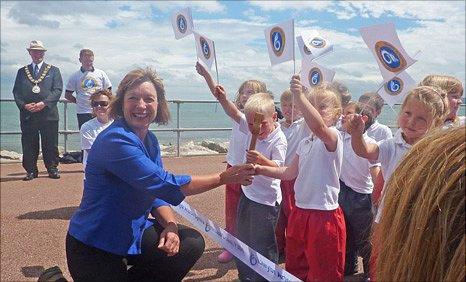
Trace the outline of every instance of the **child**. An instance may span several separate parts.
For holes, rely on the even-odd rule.
[[[85,171],[88,155],[94,141],[99,133],[109,126],[113,121],[113,119],[109,119],[107,111],[109,104],[113,98],[112,93],[108,90],[100,90],[91,95],[90,99],[90,103],[92,108],[92,113],[94,116],[94,118],[88,121],[83,124],[80,130],[81,142],[81,147],[83,151],[83,171]]]
[[[307,99],[302,90],[302,86],[299,80],[299,75],[293,75],[291,82],[291,91],[295,98],[295,102],[300,109],[308,126],[313,133],[301,141],[297,148],[295,157],[289,166],[277,168],[267,167],[260,165],[256,166],[256,174],[288,180],[296,178],[294,187],[296,207],[291,212],[286,238],[286,269],[298,278],[304,281],[343,281],[346,233],[343,213],[338,204],[339,180],[343,154],[343,145],[339,131],[333,126],[341,115],[341,101],[335,92],[322,88],[314,88],[310,95],[311,102]]]
[[[310,131],[304,120],[301,113],[294,104],[292,106],[292,92],[288,89],[281,94],[280,101],[281,110],[285,118],[280,122],[281,128],[287,139],[287,149],[285,161],[285,166],[289,165],[295,156],[298,145],[301,140],[310,135]],[[293,188],[295,179],[290,180],[282,180],[280,185],[282,193],[282,202],[278,221],[276,229],[277,246],[279,251],[280,256],[284,256],[286,239],[285,241],[286,228],[290,214],[295,205],[294,200],[294,188]],[[308,96],[308,92],[304,93]]]
[[[281,199],[280,180],[258,175],[249,187],[242,187],[242,192],[238,206],[237,219],[237,238],[267,258],[276,263],[278,262],[278,252],[276,244],[275,231]],[[286,138],[280,128],[280,124],[276,122],[277,116],[273,99],[268,93],[258,93],[251,96],[245,105],[244,114],[237,109],[232,102],[227,100],[225,91],[222,86],[217,86],[215,91],[216,97],[228,115],[237,123],[242,133],[252,129],[255,113],[263,113],[263,118],[257,138],[256,150],[247,150],[246,159],[248,163],[253,163],[268,167],[278,167],[283,165],[287,147]],[[264,281],[262,277],[239,260],[235,259],[240,281]],[[249,140],[252,134],[247,134]]]
[[[419,85],[430,86],[435,86],[440,88],[447,93],[448,100],[450,108],[450,111],[445,121],[444,127],[448,127],[459,126],[465,125],[466,121],[466,116],[457,116],[458,109],[462,102],[463,91],[464,91],[461,81],[454,77],[445,75],[427,75]]]
[[[385,125],[378,122],[377,118],[381,113],[384,105],[384,101],[381,96],[374,92],[368,92],[360,96],[358,101],[364,105],[364,107],[368,107],[372,112],[373,119],[374,121],[372,125],[367,129],[367,135],[377,141],[377,142],[388,139],[393,137],[392,132],[389,127]]]
[[[341,83],[337,81],[333,81],[329,83],[325,82],[322,85],[323,88],[331,91],[337,94],[341,100],[342,108],[343,109],[346,107],[351,100],[351,95],[348,88],[342,83]],[[340,116],[338,120],[335,125],[336,129],[343,130],[342,126],[343,116]]]
[[[347,237],[346,244],[345,275],[351,275],[358,272],[358,254],[362,256],[365,276],[368,277],[369,273],[369,265],[371,248],[369,240],[373,220],[371,195],[373,188],[373,180],[375,180],[380,170],[380,164],[374,164],[363,158],[356,155],[351,146],[351,135],[347,132],[348,128],[348,124],[344,118],[342,136],[343,142],[343,160],[340,178],[340,184],[339,203],[343,211],[345,218]],[[344,117],[360,112],[366,120],[365,125],[365,130],[372,125],[373,121],[372,115],[372,111],[368,108],[357,102],[350,102],[344,109]],[[363,137],[367,143],[376,143],[376,141],[368,136],[364,132]]]
[[[247,147],[246,141],[247,135],[239,130],[239,124],[233,121],[232,130],[229,141],[227,156],[227,169],[232,166],[245,163],[245,154]],[[225,219],[226,231],[235,236],[236,234],[236,216],[239,199],[241,195],[241,184],[227,184],[225,191]],[[237,108],[242,111],[246,102],[252,94],[267,91],[266,86],[263,82],[256,80],[247,80],[241,84],[235,102]],[[196,69],[199,74],[204,77],[213,95],[214,94],[215,88],[215,84],[210,74],[202,64],[198,62],[196,65]],[[226,250],[224,250],[217,258],[220,263],[227,263],[233,259],[233,255]]]
[[[357,155],[372,161],[376,161],[381,163],[381,170],[387,182],[398,163],[410,148],[414,144],[426,134],[428,130],[441,126],[449,110],[448,103],[446,99],[446,94],[442,89],[426,86],[419,86],[410,91],[406,97],[401,107],[398,119],[398,124],[399,128],[394,137],[374,144],[366,143],[363,138],[364,124],[363,117],[357,114],[350,117],[349,131],[352,136],[352,147]],[[375,221],[379,222],[383,207],[383,191],[382,194],[382,201],[376,215]]]

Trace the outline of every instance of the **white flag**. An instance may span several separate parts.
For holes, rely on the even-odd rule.
[[[383,87],[377,93],[383,98],[386,103],[392,107],[395,104],[402,104],[409,91],[416,87],[416,83],[412,77],[405,71],[403,71],[389,81],[384,83]]]
[[[195,41],[197,53],[197,57],[210,69],[214,61],[215,57],[214,41],[213,41],[202,35],[194,31],[193,32],[195,39]]]
[[[321,85],[324,81],[328,82],[332,82],[335,74],[335,71],[326,68],[312,61],[305,59],[302,60],[301,75],[300,73],[301,79],[301,83],[308,88],[316,87]]]
[[[360,28],[360,32],[365,42],[375,57],[385,83],[390,80],[399,73],[400,73],[411,65],[417,61],[408,55],[402,46],[398,37],[393,23],[389,23],[387,24],[377,25]]]
[[[191,11],[191,8],[188,7],[173,14],[171,18],[172,25],[176,39],[179,39],[184,37],[190,34],[192,34],[194,28]]]
[[[285,22],[271,26],[265,29],[264,32],[269,54],[270,61],[272,66],[280,63],[294,59],[294,20],[290,20]]]
[[[333,44],[332,44],[324,38],[316,31],[310,31],[312,32],[307,32],[300,35],[296,37],[298,45],[302,58],[306,58],[309,60],[313,60],[326,54],[333,51]]]

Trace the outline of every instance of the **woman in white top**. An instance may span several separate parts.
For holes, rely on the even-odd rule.
[[[81,142],[81,148],[83,151],[83,170],[85,173],[85,169],[89,152],[98,134],[110,125],[113,121],[113,119],[109,119],[107,112],[108,107],[113,97],[111,92],[108,90],[100,90],[91,95],[90,100],[91,105],[92,109],[92,113],[95,117],[88,121],[83,124],[80,130]]]

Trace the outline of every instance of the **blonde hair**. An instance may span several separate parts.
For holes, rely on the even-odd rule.
[[[235,99],[235,105],[236,105],[238,109],[243,110],[245,105],[242,105],[240,101],[240,97],[246,87],[250,87],[254,92],[253,94],[259,93],[263,93],[268,92],[266,85],[264,82],[257,80],[246,80],[240,86]]]
[[[162,79],[158,77],[155,71],[150,68],[139,68],[128,72],[120,83],[116,92],[116,97],[110,105],[108,113],[109,117],[116,120],[118,118],[124,118],[123,111],[124,95],[130,90],[135,87],[136,87],[145,82],[151,82],[156,90],[157,100],[157,114],[154,121],[159,124],[167,124],[170,119],[170,113],[165,95],[165,91]]]
[[[438,87],[447,92],[447,94],[460,93],[461,97],[463,95],[463,91],[464,91],[461,81],[456,78],[452,76],[444,75],[427,75],[422,81],[419,85],[422,86],[433,86]]]
[[[316,107],[318,106],[314,103],[319,100],[323,102],[328,103],[332,106],[332,120],[333,120],[332,124],[335,124],[342,112],[342,107],[341,100],[337,92],[327,87],[315,87],[310,90],[308,100]]]
[[[280,103],[282,104],[287,103],[291,103],[292,101],[292,94],[290,90],[291,89],[288,89],[284,91],[280,97]]]
[[[384,209],[381,219],[373,235],[380,244],[375,274],[377,281],[465,281],[465,212],[466,130],[465,126],[446,130],[436,130],[431,133],[414,145],[396,169],[388,181],[386,189]]]
[[[409,100],[415,99],[419,101],[423,104],[428,108],[429,108],[432,119],[431,123],[428,126],[428,128],[434,128],[439,126],[443,124],[445,119],[449,112],[449,108],[448,103],[447,96],[446,92],[441,89],[437,87],[425,86],[418,86],[410,91],[404,100],[400,110],[400,115]]]
[[[265,115],[263,116],[269,116],[273,115],[274,112],[275,114],[275,106],[273,98],[271,97],[269,93],[258,93],[251,95],[251,96],[248,100],[244,106],[244,111],[246,115],[253,113],[260,113]]]

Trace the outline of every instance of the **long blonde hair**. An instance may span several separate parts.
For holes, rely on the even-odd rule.
[[[380,244],[376,270],[376,281],[465,281],[465,210],[466,130],[465,126],[448,130],[436,130],[415,144],[396,169],[387,183],[384,208],[381,220],[375,230],[374,236]]]
[[[447,92],[447,94],[458,93],[462,96],[464,90],[461,81],[456,78],[452,76],[444,75],[427,75],[422,81],[419,85],[422,86],[433,86],[438,87]]]

